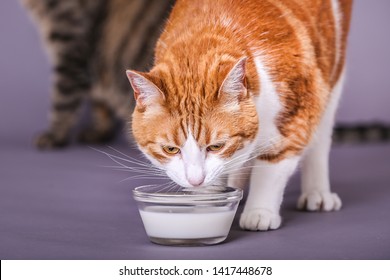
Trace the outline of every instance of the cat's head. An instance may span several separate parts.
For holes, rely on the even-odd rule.
[[[199,74],[199,69],[191,71],[185,66],[176,66],[158,65],[148,73],[143,73],[132,71],[127,71],[127,75],[134,90],[136,105],[132,118],[132,127],[133,135],[139,147],[152,163],[164,169],[169,177],[178,184],[186,187],[205,186],[213,184],[235,166],[239,167],[238,161],[244,161],[256,136],[258,128],[258,118],[253,98],[247,89],[245,76],[246,58],[235,61],[210,65],[202,78]]]

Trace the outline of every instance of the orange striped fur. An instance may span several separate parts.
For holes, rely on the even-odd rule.
[[[348,0],[340,1],[340,11],[343,20],[339,23],[341,32],[341,43],[336,44],[336,21],[333,14],[331,0],[235,0],[193,1],[179,0],[175,6],[155,50],[155,67],[147,74],[139,73],[155,84],[162,93],[159,109],[146,118],[144,108],[138,103],[133,115],[133,134],[139,145],[147,150],[149,154],[162,162],[170,158],[160,149],[160,142],[168,143],[180,147],[185,142],[189,130],[201,147],[209,145],[222,138],[227,140],[222,156],[229,157],[247,141],[252,141],[259,133],[257,112],[252,100],[254,96],[261,95],[258,75],[254,63],[254,53],[259,52],[267,57],[266,65],[283,105],[283,109],[277,119],[277,126],[281,134],[287,141],[283,141],[276,147],[259,155],[259,158],[271,161],[279,161],[287,156],[301,153],[310,141],[330,98],[330,94],[342,71],[345,59],[346,38],[348,32],[352,1]],[[223,80],[238,60],[243,57],[247,57],[245,80],[247,92],[240,97],[239,110],[231,114],[224,109],[224,102],[217,96]]]

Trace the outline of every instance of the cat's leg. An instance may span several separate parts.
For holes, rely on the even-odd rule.
[[[67,144],[69,140],[71,130],[79,117],[79,113],[82,102],[89,89],[90,83],[88,75],[87,77],[86,63],[85,58],[80,58],[78,52],[74,53],[73,54],[69,48],[69,54],[64,55],[59,54],[54,71],[54,82],[52,92],[52,105],[49,117],[49,128],[36,139],[36,146],[43,149],[63,146]]]
[[[55,101],[49,114],[49,128],[43,132],[39,134],[35,140],[35,144],[38,148],[43,149],[56,148],[66,146],[69,142],[71,129],[72,129],[77,119],[80,105],[80,100],[76,99],[72,101],[56,102]],[[57,99],[56,94],[53,94],[54,98],[52,99]]]
[[[92,101],[91,108],[91,120],[90,125],[79,134],[78,141],[85,143],[103,143],[111,141],[115,137],[117,130],[117,121],[115,117],[114,111],[108,106],[108,104],[102,101]]]
[[[89,91],[91,74],[89,67],[90,59],[92,52],[92,33],[93,22],[86,14],[92,15],[96,13],[99,1],[90,1],[91,3],[83,3],[79,1],[37,1],[25,0],[24,2],[30,10],[38,25],[41,35],[49,54],[53,68],[52,105],[49,116],[49,128],[36,138],[36,146],[43,149],[63,146],[67,144],[69,140],[70,132],[74,125],[78,117],[79,109],[84,97]]]
[[[259,230],[263,231],[271,229],[277,229],[281,226],[280,207],[282,202],[284,190],[288,180],[295,170],[299,160],[298,156],[287,158],[276,163],[272,163],[257,159],[252,170],[249,192],[244,210],[240,218],[240,227],[243,229],[256,231]]]
[[[341,93],[343,81],[343,74],[339,81],[335,86],[331,96],[331,99],[314,137],[303,159],[302,170],[302,193],[299,199],[298,198],[297,208],[312,211],[327,211],[338,210],[341,208],[342,204],[341,200],[337,194],[331,192],[329,176],[329,153],[331,146],[332,132],[335,114]]]

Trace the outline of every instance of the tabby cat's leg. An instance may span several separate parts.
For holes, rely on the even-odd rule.
[[[302,193],[297,204],[297,208],[312,211],[317,211],[321,210],[326,211],[339,210],[342,205],[340,198],[336,193],[332,193],[330,188],[329,171],[329,153],[331,146],[333,123],[334,125],[334,118],[342,87],[343,75],[340,80],[336,85],[331,95],[331,99],[310,146],[309,146],[303,161],[302,168]]]
[[[249,192],[244,210],[240,218],[240,227],[243,229],[256,231],[259,230],[266,230],[279,228],[281,224],[281,218],[279,212],[283,197],[284,190],[288,180],[296,168],[299,158],[298,156],[285,159],[277,163],[272,163],[257,159],[252,170]]]
[[[78,119],[81,105],[89,91],[90,83],[86,66],[86,61],[82,58],[80,53],[69,48],[69,53],[60,53],[54,69],[54,81],[52,93],[52,102],[49,118],[49,128],[36,139],[36,144],[38,148],[44,149],[64,146],[69,142],[71,131]]]
[[[88,48],[85,44],[85,34],[78,29],[73,29],[69,27],[66,32],[67,35],[60,35],[63,27],[57,26],[57,24],[51,24],[47,37],[48,45],[52,54],[53,70],[53,78],[51,102],[51,107],[49,117],[49,128],[39,136],[36,141],[36,146],[42,149],[59,147],[67,144],[70,138],[70,133],[75,124],[78,119],[81,105],[86,95],[89,93],[91,80],[89,66],[89,57],[86,52]]]
[[[68,144],[70,137],[70,132],[74,125],[77,119],[78,115],[79,100],[74,100],[73,102],[69,102],[59,103],[54,104],[49,117],[49,128],[43,132],[36,138],[35,143],[38,148],[43,149],[53,148],[66,146]]]
[[[52,105],[49,120],[49,129],[36,138],[36,146],[43,149],[63,146],[67,144],[69,140],[71,130],[78,118],[81,105],[85,95],[88,93],[90,80],[89,80],[85,64],[85,58],[82,58],[80,53],[75,50],[69,49],[69,53],[59,53],[54,72],[54,82],[52,96]]]
[[[115,114],[104,101],[93,101],[91,108],[91,122],[89,127],[82,131],[79,135],[79,141],[86,143],[103,143],[108,142],[114,138],[117,131]]]
[[[24,0],[25,4],[30,11],[36,21],[43,40],[50,56],[51,62],[53,66],[53,73],[54,79],[52,93],[52,104],[49,121],[49,128],[36,139],[36,145],[41,149],[63,146],[67,144],[69,140],[70,132],[78,117],[78,112],[82,101],[85,95],[89,90],[91,76],[90,73],[89,65],[92,52],[93,38],[91,30],[93,23],[92,17],[97,13],[100,1],[61,1],[57,0],[43,1]]]

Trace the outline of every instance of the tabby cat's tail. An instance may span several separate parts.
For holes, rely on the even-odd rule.
[[[374,143],[389,141],[390,139],[390,124],[383,123],[377,122],[371,123],[362,123],[356,124],[340,123],[336,123],[333,134],[333,138],[334,142],[339,143],[353,143],[376,142]]]

